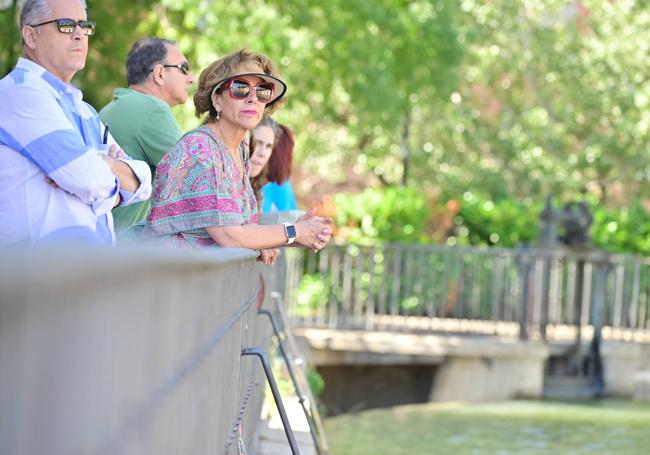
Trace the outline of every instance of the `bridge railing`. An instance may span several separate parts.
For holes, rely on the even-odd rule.
[[[60,250],[4,251],[0,260],[0,449],[3,454],[45,453],[52,454],[188,454],[192,453],[237,454],[239,439],[250,445],[258,425],[265,381],[258,359],[239,356],[243,348],[265,345],[271,333],[268,324],[257,315],[261,267],[250,250],[165,251],[160,248],[135,248],[108,250]]]
[[[402,245],[391,244],[376,246],[332,245],[315,255],[307,252],[290,251],[285,290],[295,323],[302,326],[374,330],[477,330],[481,332],[518,335],[522,338],[572,335],[582,327],[604,327],[612,333],[627,333],[650,329],[650,258],[628,255],[610,255],[600,252],[580,252],[567,250],[517,249]]]

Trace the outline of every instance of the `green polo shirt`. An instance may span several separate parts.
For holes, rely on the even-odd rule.
[[[113,100],[99,112],[102,122],[109,126],[109,131],[126,153],[134,159],[147,162],[151,168],[153,177],[156,166],[167,152],[181,137],[181,132],[168,104],[158,97],[149,95],[127,88],[116,88],[113,92]],[[113,209],[115,231],[119,233],[146,219],[151,206],[150,200],[128,206]]]

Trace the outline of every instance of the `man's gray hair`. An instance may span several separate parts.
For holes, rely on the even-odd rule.
[[[42,22],[47,19],[51,11],[48,0],[25,0],[21,10],[19,22],[19,30],[22,40],[22,30],[24,26],[36,24]],[[78,0],[83,8],[87,9],[86,0]]]
[[[144,83],[147,79],[149,74],[156,64],[163,63],[167,56],[168,52],[166,45],[176,45],[175,41],[164,39],[157,37],[147,37],[139,40],[134,44],[129,53],[126,60],[126,72],[128,85],[134,85]]]

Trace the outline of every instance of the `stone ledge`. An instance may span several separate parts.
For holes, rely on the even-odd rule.
[[[383,332],[348,331],[324,329],[296,329],[295,333],[304,348],[303,352],[308,352],[310,362],[315,365],[376,364],[438,364],[448,357],[481,358],[506,358],[546,359],[549,354],[548,346],[538,341],[522,341],[508,337],[469,335],[429,335]]]

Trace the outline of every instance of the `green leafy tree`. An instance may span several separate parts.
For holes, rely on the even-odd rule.
[[[369,172],[389,184],[406,180],[411,144],[409,132],[412,125],[423,120],[413,117],[418,104],[445,103],[458,78],[455,69],[462,51],[455,35],[454,21],[457,10],[454,1],[411,1],[383,0],[369,3],[361,0],[336,0],[329,2],[311,0],[204,2],[196,0],[161,0],[150,21],[158,32],[179,40],[198,67],[203,67],[225,53],[244,46],[267,54],[276,62],[289,85],[286,107],[277,116],[298,132],[298,156],[307,172],[317,172],[325,166],[329,171],[328,176],[335,182],[344,181],[348,168],[360,164],[359,172]]]
[[[301,99],[320,122],[335,124],[348,138],[347,146],[354,150],[343,161],[349,166],[360,162],[385,183],[407,183],[411,150],[410,130],[415,124],[429,119],[415,117],[420,105],[438,105],[447,99],[457,80],[456,66],[460,60],[461,48],[456,38],[455,17],[457,13],[456,2],[446,1],[402,1],[388,0],[369,2],[358,0],[336,0],[331,2],[309,1],[282,2],[280,11],[292,19],[291,25],[311,36],[311,50],[307,68],[313,68],[307,78],[302,70],[297,89],[311,96]],[[319,144],[312,142],[306,145],[311,148],[318,148]]]
[[[106,2],[88,1],[88,17],[97,22],[97,32],[91,39],[87,61],[85,69],[79,72],[75,82],[83,88],[85,100],[99,109],[110,101],[113,88],[120,86],[126,86],[126,77],[125,62],[128,52],[135,41],[140,38],[152,34],[153,29],[144,23],[151,13],[151,9],[157,2],[153,0],[112,0]]]
[[[465,49],[465,58],[461,65],[462,78],[450,101],[438,115],[439,120],[418,131],[418,140],[423,147],[420,181],[426,181],[432,172],[446,195],[455,196],[467,190],[499,198],[510,197],[518,200],[532,196],[540,199],[549,192],[563,198],[572,198],[586,190],[605,204],[626,205],[647,194],[650,187],[649,171],[650,85],[647,69],[649,47],[646,32],[650,19],[647,3],[633,0],[612,2],[547,0],[539,2],[487,2],[464,0],[461,4],[460,37]]]

